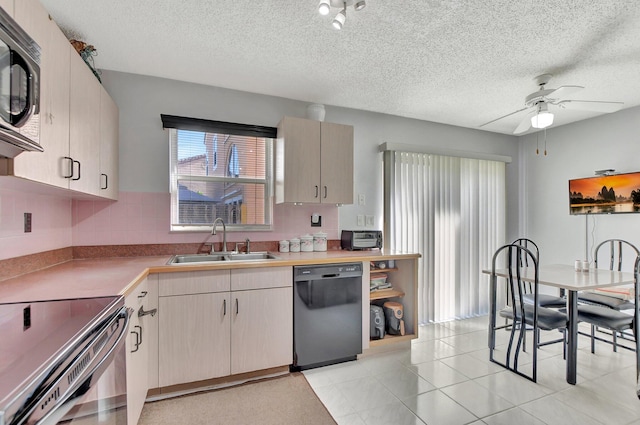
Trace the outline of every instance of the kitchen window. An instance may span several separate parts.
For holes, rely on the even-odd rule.
[[[161,115],[163,127],[169,131],[170,154],[171,231],[211,231],[211,225],[216,218],[223,218],[228,230],[271,230],[272,219],[272,141],[276,136],[276,128],[231,123],[165,115]]]

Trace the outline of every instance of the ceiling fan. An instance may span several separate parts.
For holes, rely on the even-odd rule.
[[[526,115],[515,129],[513,133],[518,134],[524,133],[532,127],[542,129],[548,127],[553,124],[553,113],[549,109],[571,109],[582,110],[606,113],[611,113],[620,110],[624,104],[623,102],[596,101],[584,100],[574,100],[566,98],[585,88],[581,86],[566,85],[553,89],[544,88],[553,76],[550,74],[543,74],[538,76],[534,79],[539,86],[539,90],[528,95],[525,99],[525,107],[480,125],[482,127],[497,121],[524,111],[528,111]]]

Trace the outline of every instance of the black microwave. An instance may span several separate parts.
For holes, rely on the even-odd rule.
[[[43,151],[39,142],[40,126],[39,117],[40,95],[40,47],[5,11],[0,8],[0,156],[12,158],[23,151]]]

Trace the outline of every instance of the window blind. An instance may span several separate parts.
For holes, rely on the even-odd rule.
[[[505,242],[505,162],[406,152],[386,151],[384,155],[385,179],[385,234],[390,249],[405,252],[418,252],[422,254],[419,266],[419,319],[420,323],[437,322],[488,314],[488,286],[486,277],[482,273],[482,268],[488,264],[494,251]]]

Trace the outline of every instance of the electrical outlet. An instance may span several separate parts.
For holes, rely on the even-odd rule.
[[[366,226],[372,228],[374,225],[374,216],[372,215],[367,215],[366,218]]]
[[[319,214],[315,213],[311,216],[311,227],[321,227],[322,223],[322,218]]]
[[[364,206],[365,204],[366,199],[365,198],[365,194],[359,194],[358,197],[358,205]]]
[[[365,220],[364,215],[360,214],[358,214],[357,217],[357,225],[360,226],[364,226],[365,222]]]
[[[30,213],[25,212],[24,215],[24,232],[27,233],[31,232],[32,230],[32,214]]]

